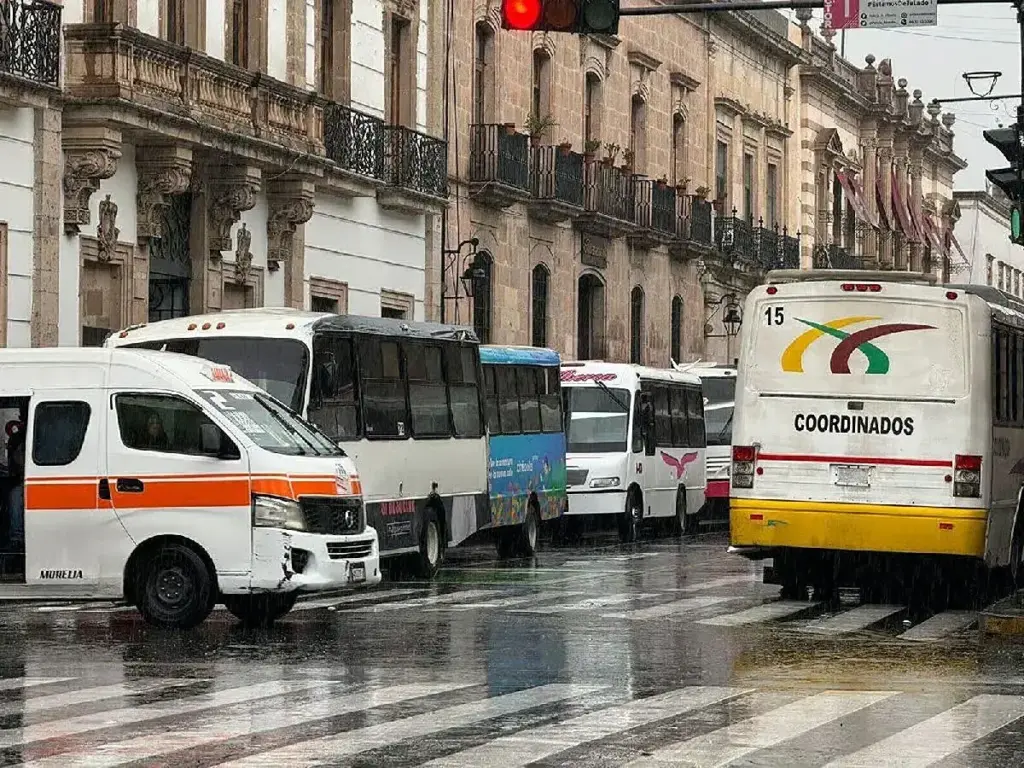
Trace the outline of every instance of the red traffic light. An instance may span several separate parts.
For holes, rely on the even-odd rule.
[[[502,0],[502,16],[507,28],[518,30],[531,30],[537,27],[541,17],[542,9],[542,0]]]

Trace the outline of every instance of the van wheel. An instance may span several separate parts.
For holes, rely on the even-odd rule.
[[[270,626],[277,620],[291,611],[295,604],[298,596],[297,592],[286,593],[227,595],[223,596],[223,602],[228,611],[247,626],[265,628]]]
[[[204,621],[213,608],[212,589],[212,576],[205,562],[190,548],[177,544],[170,544],[161,548],[149,563],[141,569],[139,581],[136,591],[138,609],[146,621],[158,627],[180,629],[191,629]]]
[[[444,554],[444,543],[440,525],[436,513],[432,508],[425,511],[423,527],[420,536],[420,549],[417,559],[417,571],[422,578],[432,578],[437,572],[443,560]]]
[[[519,554],[524,557],[532,557],[536,555],[538,549],[540,524],[539,515],[536,504],[531,502],[528,507],[526,518],[516,532],[517,544],[516,548]]]
[[[624,543],[631,543],[637,540],[642,523],[643,517],[643,509],[637,493],[631,491],[627,497],[626,507],[620,519],[619,528],[619,532],[620,540]]]

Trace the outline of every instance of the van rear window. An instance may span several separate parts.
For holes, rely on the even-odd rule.
[[[868,299],[850,300],[816,297],[775,302],[766,299],[757,303],[753,318],[745,318],[744,364],[747,386],[760,393],[852,396],[879,396],[912,398],[955,398],[967,392],[966,316],[963,307],[905,300]]]

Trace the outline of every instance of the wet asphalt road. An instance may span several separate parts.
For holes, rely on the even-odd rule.
[[[221,609],[195,633],[175,634],[146,628],[132,610],[105,605],[0,606],[0,764],[42,766],[413,766],[465,768],[663,766],[968,766],[976,768],[1024,765],[1024,653],[977,638],[973,613],[908,614],[904,606],[826,606],[779,600],[777,588],[760,584],[761,566],[726,554],[724,533],[692,539],[658,539],[627,546],[606,538],[591,539],[574,548],[548,550],[533,562],[498,563],[487,549],[456,551],[436,582],[387,583],[374,592],[305,601],[279,626],[263,631],[241,629]]]

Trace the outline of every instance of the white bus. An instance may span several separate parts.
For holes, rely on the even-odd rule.
[[[674,520],[679,532],[695,531],[697,514],[704,504],[705,472],[705,425],[699,378],[688,374],[633,365],[589,361],[562,363],[561,374],[564,408],[567,418],[567,489],[569,497],[568,515],[616,515],[621,540],[634,541],[642,525],[651,519]]]
[[[409,556],[423,575],[432,577],[443,560],[445,547],[459,544],[491,522],[487,470],[487,440],[484,427],[479,342],[469,328],[393,319],[325,314],[282,308],[259,308],[188,317],[130,327],[112,335],[106,345],[161,349],[200,357],[229,366],[320,427],[352,457],[361,474],[368,522],[379,533],[381,557]]]
[[[729,478],[731,463],[731,442],[737,371],[735,366],[704,362],[698,362],[683,365],[675,364],[676,370],[697,375],[701,381],[704,405],[707,437],[706,458],[706,513],[710,516],[724,518],[728,516]]]
[[[734,423],[730,524],[732,545],[748,556],[773,555],[773,573],[789,594],[801,594],[810,587],[828,590],[863,578],[883,560],[922,566],[922,556],[945,567],[966,565],[973,574],[1007,566],[1018,575],[1024,538],[1019,496],[1024,469],[1024,303],[990,287],[936,285],[932,277],[888,272],[810,270],[772,272],[746,299]]]

